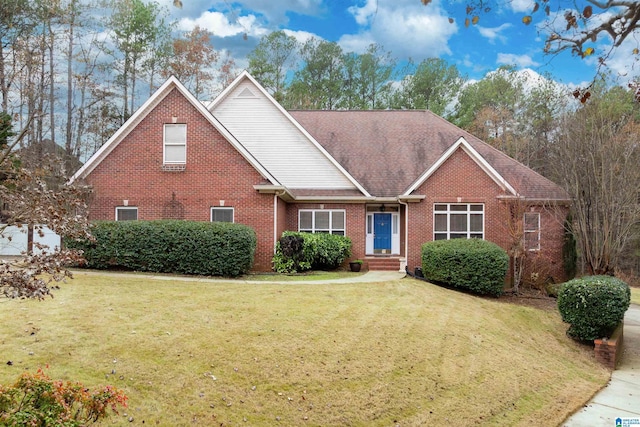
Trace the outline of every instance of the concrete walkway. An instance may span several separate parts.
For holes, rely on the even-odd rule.
[[[616,370],[612,374],[609,384],[594,396],[592,400],[582,409],[565,421],[564,427],[616,427],[616,419],[631,419],[640,421],[640,306],[632,304],[625,314],[623,336],[624,336],[623,353]],[[622,426],[629,425],[622,422]]]
[[[123,277],[146,277],[157,280],[175,280],[195,282],[217,282],[230,281],[235,283],[258,284],[278,283],[283,285],[290,284],[333,284],[354,283],[381,282],[397,280],[406,276],[406,272],[390,271],[369,271],[365,273],[336,279],[318,280],[292,281],[246,280],[244,279],[190,276],[161,275],[149,273],[112,272],[109,271],[95,270],[72,269],[72,273],[79,276],[85,274],[108,275],[114,277],[122,276]]]

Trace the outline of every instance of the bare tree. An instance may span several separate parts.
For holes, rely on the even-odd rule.
[[[89,237],[86,213],[85,192],[82,187],[60,185],[60,177],[50,172],[41,163],[37,168],[31,169],[24,167],[14,148],[26,133],[24,129],[16,136],[11,129],[11,117],[5,113],[0,113],[0,199],[3,203],[1,217],[0,236],[4,237],[5,229],[12,226],[27,228],[29,232],[42,234],[45,227],[62,236],[69,237]],[[72,262],[81,261],[80,253],[60,248],[50,248],[38,243],[33,243],[33,247],[20,258],[0,260],[0,295],[11,298],[42,298],[50,293],[51,282],[59,281],[71,276],[67,266]],[[29,117],[27,127],[33,122],[33,117]]]
[[[573,216],[572,229],[589,274],[612,274],[618,265],[620,255],[633,234],[633,229],[640,221],[640,208],[638,188],[640,188],[640,120],[640,109],[632,102],[633,94],[619,87],[603,92],[576,112],[565,116],[562,125],[562,133],[553,146],[551,169],[557,182],[563,185],[573,199]]]

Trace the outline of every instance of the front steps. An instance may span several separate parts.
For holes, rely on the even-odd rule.
[[[364,261],[366,268],[370,271],[401,271],[401,261],[400,257],[371,256],[365,258]]]

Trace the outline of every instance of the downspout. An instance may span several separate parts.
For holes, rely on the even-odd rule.
[[[398,199],[398,203],[403,206],[405,207],[405,228],[404,226],[405,236],[405,269],[406,269],[408,265],[407,265],[409,257],[409,253],[408,252],[409,248],[408,241],[408,203],[401,201],[399,197]],[[400,267],[402,271],[402,263]]]
[[[273,228],[273,248],[275,254],[276,245],[278,240],[277,232],[278,233],[278,197],[286,193],[284,192],[286,191],[282,190],[280,191],[276,191],[274,194],[274,210],[273,217],[274,221]]]
[[[274,222],[273,225],[273,249],[275,255],[277,237],[278,214],[278,196],[279,198],[278,192],[274,192],[274,199],[273,210],[274,208],[273,217]]]

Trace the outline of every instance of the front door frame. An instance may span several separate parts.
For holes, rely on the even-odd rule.
[[[400,212],[386,212],[383,210],[373,211],[367,212],[366,223],[366,255],[400,255]],[[382,215],[390,215],[391,223],[389,230],[390,235],[389,241],[391,243],[384,248],[376,248],[375,229],[376,219]]]

